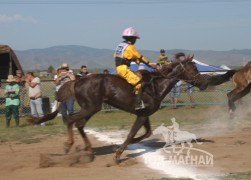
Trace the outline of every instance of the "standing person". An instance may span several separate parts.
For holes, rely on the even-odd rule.
[[[134,86],[135,90],[135,110],[144,109],[145,107],[144,103],[142,100],[142,88],[141,79],[134,73],[129,69],[130,63],[134,61],[138,64],[141,62],[152,68],[156,68],[156,65],[152,64],[144,57],[140,54],[139,54],[134,45],[136,42],[136,40],[140,38],[139,35],[134,28],[130,27],[128,28],[127,28],[123,31],[122,36],[125,41],[121,42],[116,48],[114,55],[116,68],[116,71],[119,76],[123,78],[130,84]]]
[[[173,109],[177,109],[178,98],[180,94],[180,87],[182,83],[182,81],[178,81],[175,85],[171,90],[169,94],[170,99],[172,106]]]
[[[10,83],[5,87],[4,96],[7,98],[5,99],[6,105],[5,103],[6,109],[6,127],[7,129],[10,125],[10,121],[13,114],[13,116],[15,120],[16,126],[19,126],[19,107],[20,103],[19,92],[19,86],[16,82],[16,80],[13,75],[8,75],[7,83],[8,82]]]
[[[56,81],[58,77],[60,72],[59,71],[60,67],[54,70],[54,83],[56,86],[55,85],[54,99],[54,103],[53,101],[51,111],[53,112],[57,109],[58,91],[61,86],[59,84],[58,85]]]
[[[163,49],[161,49],[160,52],[160,54],[157,60],[157,64],[159,64],[161,66],[165,64],[168,64],[169,62],[168,58],[165,54],[165,50]]]
[[[76,79],[79,79],[86,76],[90,75],[91,73],[88,72],[87,66],[83,65],[82,67],[81,65],[81,72],[80,73],[76,75]]]
[[[74,74],[70,73],[69,70],[69,65],[65,63],[61,65],[61,67],[57,70],[59,71],[58,76],[55,80],[56,86],[57,84],[60,90],[61,86],[65,84],[66,82],[71,81],[76,79]],[[62,119],[64,124],[67,124],[68,115],[73,113],[74,111],[74,97],[69,97],[66,101],[62,102],[60,106],[60,110],[62,115]]]
[[[31,115],[34,117],[43,117],[44,115],[42,107],[42,95],[41,91],[40,80],[39,78],[34,76],[33,72],[28,72],[26,75],[26,84],[28,85],[29,89],[29,105],[31,109]],[[41,123],[41,125],[45,125],[45,123]]]
[[[25,77],[23,75],[22,71],[20,70],[16,70],[16,76],[15,76],[17,84],[19,85],[20,97],[20,102],[19,113],[21,117],[24,112],[24,100],[26,93],[25,82],[26,84]]]
[[[103,74],[109,74],[109,70],[107,69],[106,68],[103,72]]]
[[[195,104],[194,98],[192,94],[193,94],[193,85],[189,84],[191,83],[186,83],[187,85],[187,92],[190,104],[190,108],[195,108],[194,102]]]

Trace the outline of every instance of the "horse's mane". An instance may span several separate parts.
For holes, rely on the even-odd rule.
[[[237,72],[243,72],[241,73],[246,72],[251,70],[251,61],[249,61],[245,66],[237,70]]]
[[[250,68],[251,68],[251,61],[249,61],[245,66],[245,67]]]
[[[156,78],[165,77],[162,75],[166,75],[173,71],[174,67],[175,67],[179,64],[181,63],[187,58],[183,52],[178,52],[180,53],[176,53],[174,56],[175,59],[170,63],[166,64],[163,64],[161,69],[159,70],[155,70],[157,71],[150,72],[146,70],[139,70],[139,72],[144,76],[142,77],[147,76],[149,77],[150,75],[152,78]],[[183,58],[183,59],[180,58],[184,57]]]

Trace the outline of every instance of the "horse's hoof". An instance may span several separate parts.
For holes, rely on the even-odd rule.
[[[66,141],[64,144],[64,150],[65,154],[69,153],[70,150],[72,146],[72,144],[68,144]]]
[[[88,147],[86,147],[85,146],[84,151],[91,152],[92,154],[92,148]]]
[[[230,113],[229,116],[230,119],[234,119],[235,116],[234,113]]]
[[[121,162],[121,160],[116,158],[115,156],[113,159],[113,160],[116,165],[119,165]]]

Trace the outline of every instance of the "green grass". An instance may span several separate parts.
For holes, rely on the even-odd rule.
[[[15,141],[21,143],[34,143],[39,142],[45,138],[45,137],[52,136],[56,134],[66,134],[66,127],[63,125],[61,117],[58,117],[51,121],[47,122],[47,126],[35,126],[29,125],[24,117],[20,118],[20,127],[15,127],[15,122],[12,118],[10,128],[5,128],[5,117],[0,115],[0,143],[8,141]],[[86,126],[88,128],[95,128],[101,130],[107,130],[120,129],[129,130],[133,124],[136,118],[135,115],[118,110],[111,112],[100,112],[94,115],[89,121]],[[173,117],[175,117],[180,125],[193,124],[199,124],[203,123],[203,119],[198,117],[191,118],[195,114],[206,110],[208,108],[205,106],[201,106],[194,109],[187,109],[186,107],[182,107],[176,110],[173,110],[169,108],[164,108],[158,111],[150,117],[150,120],[153,128],[165,123],[165,125],[171,125],[170,120]]]
[[[61,117],[60,119],[58,118],[53,121],[54,122],[50,122],[45,126],[36,126],[30,125],[27,123],[25,118],[21,118],[20,121],[20,127],[16,127],[14,119],[11,120],[11,123],[10,128],[5,128],[5,119],[2,115],[0,118],[0,143],[11,141],[15,141],[17,143],[27,143],[25,144],[36,143],[41,142],[44,138],[58,134],[66,133],[66,129],[62,122]]]
[[[47,126],[32,126],[27,123],[25,118],[23,116],[20,120],[20,127],[15,127],[15,122],[13,118],[11,121],[11,128],[5,128],[5,117],[0,115],[0,142],[13,141],[17,141],[27,143],[38,142],[42,140],[46,136],[51,136],[57,134],[66,134],[66,127],[63,125],[61,117],[58,117],[51,121],[47,122]],[[170,118],[175,117],[180,126],[191,125],[197,124],[195,125],[199,127],[203,124],[206,124],[208,120],[213,118],[218,115],[210,109],[217,107],[216,105],[214,106],[197,106],[193,109],[188,108],[187,106],[180,107],[174,110],[169,107],[162,108],[151,116],[150,115],[150,120],[152,128],[153,129],[164,123],[166,127],[172,124]],[[88,128],[95,128],[99,130],[111,130],[118,129],[129,130],[133,124],[136,118],[135,115],[118,110],[111,112],[100,112],[94,115],[88,122],[86,126]],[[224,105],[218,105],[218,107],[222,108],[226,110],[218,112],[227,115],[227,109]],[[243,144],[240,142],[235,142],[238,144]]]
[[[217,177],[218,180],[250,180],[251,178],[251,171],[247,172],[239,172],[231,173],[226,176]]]
[[[156,127],[164,123],[167,127],[167,125],[171,125],[171,123],[170,118],[175,117],[177,121],[180,125],[195,124],[200,124],[204,123],[204,117],[194,117],[194,114],[197,114],[204,111],[209,108],[206,106],[202,106],[192,109],[185,107],[181,107],[178,109],[174,110],[169,108],[170,107],[163,108],[158,111],[151,116],[150,117],[151,126]],[[116,110],[118,111],[104,113],[106,112],[100,112],[95,115],[91,118],[87,124],[87,127],[93,128],[106,129],[129,129],[133,124],[136,118],[135,114],[130,114],[122,111]]]

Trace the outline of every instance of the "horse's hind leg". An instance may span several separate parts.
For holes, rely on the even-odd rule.
[[[83,108],[77,113],[72,115],[69,121],[69,122],[68,126],[72,126],[75,122],[75,126],[77,127],[80,134],[84,142],[85,146],[85,150],[91,151],[92,148],[91,143],[88,138],[85,132],[84,133],[84,128],[87,122],[90,118],[90,117],[101,109],[101,106],[97,106],[91,106],[95,108],[89,109],[83,109]],[[70,133],[69,136],[70,138]]]
[[[84,151],[85,150],[86,151],[90,151],[91,152],[92,151],[92,147],[91,143],[86,134],[84,131],[84,128],[83,130],[84,127],[78,127],[78,130],[84,141],[85,145]]]
[[[88,151],[92,151],[92,147],[91,143],[86,134],[84,130],[84,128],[86,124],[89,119],[90,118],[87,118],[83,119],[81,121],[77,121],[75,125],[77,127],[80,134],[84,142],[85,146],[84,150]]]
[[[145,121],[147,120],[146,117],[138,116],[128,135],[126,140],[124,142],[119,148],[116,152],[115,157],[115,159],[114,159],[116,163],[119,163],[120,161],[120,157],[123,152],[128,145],[133,143],[133,139],[137,133],[140,128],[141,128],[143,124],[144,126]]]
[[[249,93],[250,93],[251,89],[251,83],[247,86],[241,91],[236,94],[234,94],[236,95],[232,98],[234,102],[239,99],[243,97]]]
[[[73,124],[76,123],[76,126],[79,127],[83,128],[84,127],[86,122],[93,114],[99,110],[91,111],[89,111],[82,109],[81,110],[75,113],[69,115],[69,118],[67,120],[67,127],[68,139],[64,146],[64,149],[66,153],[68,153],[74,143],[73,134]],[[82,137],[83,137],[81,133],[80,133]],[[92,111],[93,113],[91,113]]]
[[[67,130],[68,138],[67,142],[64,143],[64,149],[65,153],[68,153],[69,152],[71,148],[74,143],[73,134],[73,124],[67,124]]]

